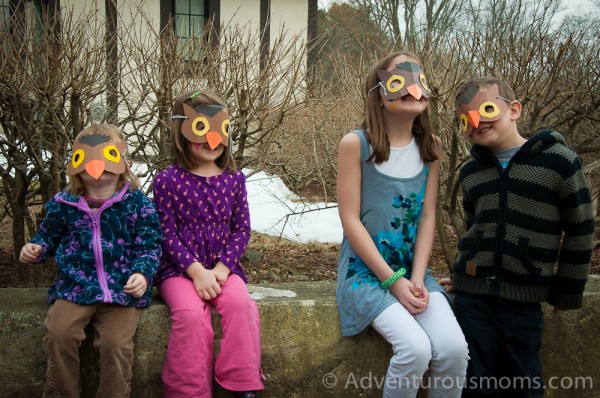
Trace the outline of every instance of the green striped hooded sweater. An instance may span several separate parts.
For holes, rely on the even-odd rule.
[[[504,171],[495,156],[485,147],[474,145],[471,151],[472,157],[462,166],[459,176],[462,190],[467,232],[458,244],[458,255],[453,267],[452,279],[455,290],[472,294],[492,296],[522,302],[538,302],[547,301],[554,306],[571,309],[580,308],[591,259],[594,228],[594,218],[589,187],[578,155],[566,146],[563,136],[554,131],[542,130],[526,142],[513,157]]]

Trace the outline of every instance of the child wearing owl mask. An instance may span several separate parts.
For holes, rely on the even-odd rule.
[[[161,235],[158,217],[154,204],[138,189],[138,183],[125,158],[126,144],[120,131],[115,125],[97,124],[85,129],[75,138],[67,171],[70,177],[70,189],[56,194],[45,206],[45,216],[35,236],[21,249],[20,260],[27,263],[39,263],[54,255],[58,271],[55,284],[48,289],[50,306],[45,322],[47,333],[43,340],[48,357],[44,396],[79,397],[79,347],[85,336],[84,330],[89,323],[95,330],[94,346],[100,350],[100,381],[97,397],[126,397],[130,394],[133,359],[133,338],[142,309],[151,305],[151,283],[157,269],[161,251]]]
[[[213,377],[223,387],[242,397],[255,397],[255,391],[263,389],[261,362],[260,326],[258,307],[251,298],[245,283],[249,281],[240,262],[250,238],[250,219],[244,173],[237,170],[231,151],[230,115],[222,100],[206,90],[180,94],[173,106],[171,133],[174,164],[157,175],[153,182],[153,193],[164,235],[163,244],[163,255],[155,281],[159,293],[170,309],[172,323],[162,377],[165,397],[211,397]],[[213,362],[213,332],[211,316],[213,306],[221,317],[222,335],[219,354]]]
[[[443,290],[435,281],[428,266],[434,238],[437,190],[440,165],[441,142],[433,133],[428,111],[429,88],[421,65],[414,55],[406,53],[393,53],[380,60],[367,75],[364,90],[366,101],[365,118],[361,128],[343,136],[339,146],[337,189],[338,205],[344,233],[338,264],[337,299],[343,336],[357,335],[370,325],[392,345],[393,350],[384,385],[384,397],[416,397],[425,371],[430,368],[429,397],[460,398],[468,359],[466,342]]]
[[[463,83],[456,92],[455,113],[464,137],[472,142],[471,157],[461,168],[459,176],[467,231],[458,244],[458,255],[452,271],[452,287],[455,292],[456,315],[468,341],[470,356],[467,381],[463,397],[543,397],[544,389],[539,354],[543,325],[543,316],[540,302],[546,301],[558,311],[580,308],[591,259],[594,228],[594,217],[588,184],[578,155],[566,146],[563,137],[555,131],[543,130],[526,139],[518,132],[517,121],[521,114],[521,105],[508,84],[496,78],[478,78]],[[498,380],[511,380],[509,385],[499,386]]]

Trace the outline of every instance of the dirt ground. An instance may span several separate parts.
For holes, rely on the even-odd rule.
[[[242,262],[244,268],[250,279],[250,283],[256,284],[278,282],[336,280],[339,244],[313,243],[301,244],[257,233],[253,233],[251,241]],[[13,260],[12,248],[8,247],[0,247],[0,287],[21,287],[26,285],[19,277],[18,267],[27,267]],[[430,265],[435,277],[440,278],[448,275],[448,269],[438,246],[434,244]],[[37,280],[36,286],[46,286],[52,284],[52,265],[39,265],[32,268]],[[594,250],[591,273],[600,274],[600,250]]]

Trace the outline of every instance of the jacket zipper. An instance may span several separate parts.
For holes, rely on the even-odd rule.
[[[103,293],[103,301],[107,303],[112,302],[107,280],[102,253],[101,240],[101,229],[99,221],[101,213],[105,209],[98,209],[97,214],[89,213],[92,218],[92,224],[93,248],[97,274],[100,287]]]
[[[500,280],[499,275],[502,268],[502,261],[504,254],[504,237],[506,229],[506,205],[507,201],[506,182],[507,174],[505,170],[500,172],[500,191],[499,193],[500,217],[497,235],[498,240],[497,245],[496,256],[494,270],[494,276],[486,279],[491,282],[491,293],[497,296],[500,292]]]
[[[499,170],[500,186],[499,195],[500,217],[497,235],[498,240],[494,268],[494,276],[486,278],[486,279],[491,286],[491,294],[498,296],[500,295],[500,274],[502,270],[502,266],[504,255],[504,249],[506,228],[507,204],[507,186],[508,172],[513,162],[513,161],[520,151],[519,150],[511,157],[506,167],[502,167],[498,159],[495,157],[496,166]]]
[[[103,211],[120,201],[125,193],[128,189],[129,185],[127,183],[117,194],[108,200],[94,213],[89,210],[88,214],[92,215],[92,223],[93,227],[92,231],[93,239],[93,249],[96,262],[96,269],[100,287],[103,293],[103,301],[107,303],[112,302],[107,280],[102,253],[101,238],[101,233],[100,218]]]

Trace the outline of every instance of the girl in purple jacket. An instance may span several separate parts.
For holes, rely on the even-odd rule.
[[[149,307],[151,298],[151,284],[159,262],[161,234],[155,206],[137,187],[137,181],[124,157],[126,144],[118,127],[105,124],[96,124],[84,129],[74,140],[72,156],[66,170],[70,177],[70,191],[57,193],[45,206],[45,217],[32,241],[22,248],[20,258],[22,262],[35,263],[44,261],[51,256],[55,257],[57,268],[56,283],[48,289],[50,306],[45,322],[47,333],[43,340],[48,357],[44,396],[79,397],[79,347],[85,336],[84,329],[90,322],[96,331],[94,345],[100,350],[100,381],[97,397],[129,397],[133,358],[133,338],[142,308]]]
[[[174,103],[171,130],[174,165],[160,172],[153,181],[153,194],[163,232],[163,254],[155,282],[162,297],[170,309],[172,323],[162,378],[166,397],[211,397],[213,374],[213,333],[211,317],[211,306],[221,315],[222,335],[219,354],[214,362],[214,378],[223,387],[242,397],[254,397],[256,390],[264,389],[262,381],[259,312],[256,304],[250,297],[246,286],[247,278],[239,262],[250,240],[250,221],[244,174],[237,170],[230,149],[230,116],[222,101],[208,92],[191,92],[179,96]]]

